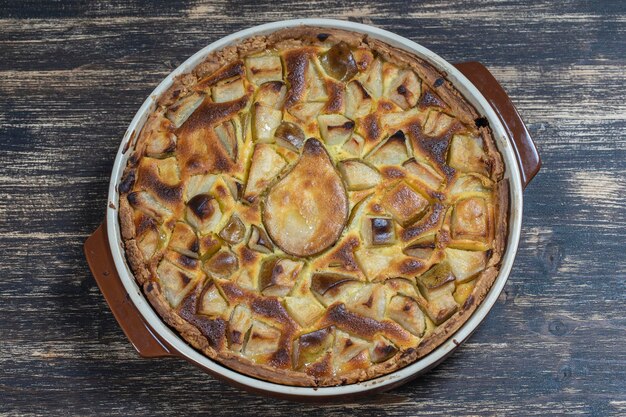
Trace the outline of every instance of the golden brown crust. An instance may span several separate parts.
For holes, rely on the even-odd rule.
[[[489,129],[473,127],[477,112],[434,67],[408,53],[362,35],[344,31],[303,27],[279,31],[265,37],[255,37],[211,54],[189,74],[179,77],[158,100],[158,107],[145,124],[139,136],[120,185],[120,222],[128,262],[148,299],[165,322],[176,329],[187,342],[211,358],[239,372],[273,382],[299,386],[330,386],[367,380],[397,370],[426,355],[455,333],[482,302],[497,276],[508,233],[508,181],[503,178],[504,166]],[[244,84],[240,93],[229,82],[245,75],[245,58],[269,50],[290,50],[285,57],[289,89],[283,106],[290,110],[316,87],[307,65],[320,48],[326,49],[342,41],[353,49],[358,70],[363,74],[379,57],[417,74],[421,93],[414,99],[410,94],[416,83],[398,75],[397,94],[378,99],[378,110],[362,119],[354,133],[363,135],[367,163],[377,167],[384,178],[408,196],[416,188],[431,205],[416,221],[398,199],[391,201],[404,227],[398,226],[398,241],[434,251],[427,262],[406,256],[386,265],[400,277],[413,281],[407,293],[394,292],[412,297],[424,312],[425,336],[416,336],[392,320],[378,316],[377,303],[389,296],[388,275],[373,272],[365,263],[373,254],[362,248],[357,229],[362,226],[347,220],[346,233],[334,246],[321,253],[311,268],[336,268],[351,279],[341,280],[343,287],[314,296],[307,303],[323,310],[314,328],[330,329],[336,347],[298,370],[296,338],[307,328],[290,308],[282,292],[281,270],[273,268],[266,294],[257,294],[258,283],[249,274],[259,274],[263,257],[242,244],[235,249],[237,263],[232,270],[230,250],[215,248],[209,243],[238,238],[229,235],[200,239],[197,250],[201,263],[163,247],[173,232],[175,221],[165,220],[158,228],[151,219],[188,218],[184,211],[191,180],[198,191],[206,193],[211,188],[221,198],[219,211],[232,212],[234,194],[249,168],[240,161],[249,159],[253,150],[244,144],[248,120],[219,132],[214,127],[251,108],[255,87]],[[416,288],[415,284],[430,266],[446,260],[446,247],[459,251],[485,249],[490,256],[482,271],[468,278],[458,275],[454,293],[442,294],[440,289],[450,285]],[[449,166],[449,147],[464,145],[470,154],[481,143],[488,178],[478,177],[490,191],[466,191],[452,197],[453,182],[475,178]],[[456,213],[447,205],[472,197],[471,209],[491,216],[489,233],[481,243],[455,238]],[[377,163],[392,159],[396,143],[409,143],[431,174],[416,181],[409,169]],[[223,317],[199,313],[206,297],[216,297],[233,316],[241,305],[242,320],[253,320],[244,336]],[[326,77],[324,107],[316,109],[326,114],[345,111],[351,98],[345,95],[339,82]],[[268,190],[289,173],[282,172],[258,191],[261,197],[240,213],[243,219],[258,228],[261,222],[260,209]],[[398,125],[408,136],[383,143],[388,121],[380,120],[393,109],[404,110],[411,105],[419,112],[409,110]],[[359,354],[346,353],[362,342],[371,347],[374,339],[382,343],[380,351],[392,354],[377,364]],[[386,213],[384,201],[369,201],[366,192],[352,191],[351,211],[359,211],[352,199],[364,197],[362,207],[373,216]],[[158,135],[176,135],[178,169],[169,162],[168,136],[161,146],[150,146]],[[271,167],[283,159],[286,164],[295,164],[299,155],[292,150],[278,149],[267,155]],[[363,304],[346,306],[344,298],[332,298],[354,283],[361,283],[372,282],[349,296]],[[194,93],[200,102],[178,127],[180,100],[194,101]],[[289,284],[290,295],[311,294],[303,277]],[[199,228],[213,220],[216,209],[204,209],[206,216],[193,226]],[[253,356],[234,350],[239,339],[246,339]],[[418,182],[440,178],[446,186],[437,190]],[[224,102],[200,100],[211,94],[238,98]],[[228,131],[244,130],[244,138],[228,143]],[[308,136],[318,126],[304,123],[300,126]],[[232,180],[215,179],[214,172],[228,172]],[[413,196],[413,209],[422,209],[422,197]],[[221,263],[207,262],[216,252],[223,255]],[[349,334],[348,345],[341,347],[336,344]],[[443,316],[445,302],[456,306]],[[220,275],[224,270],[239,271],[228,277]],[[147,160],[147,151],[163,153]],[[456,134],[467,135],[469,139],[456,139]],[[270,245],[265,250],[283,253]],[[295,260],[288,267],[302,268]],[[446,117],[453,117],[455,122],[447,124]],[[175,301],[170,288],[177,288]]]

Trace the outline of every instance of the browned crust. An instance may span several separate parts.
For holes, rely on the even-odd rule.
[[[186,341],[209,357],[234,370],[253,377],[285,385],[302,386],[330,386],[350,384],[384,375],[402,368],[425,356],[450,337],[464,324],[484,299],[496,278],[500,267],[499,263],[505,248],[508,231],[509,189],[508,180],[502,179],[504,166],[489,128],[480,128],[486,142],[487,151],[495,163],[492,169],[492,179],[496,180],[496,214],[499,226],[494,243],[494,249],[487,268],[477,278],[473,291],[464,304],[452,317],[421,341],[417,347],[405,350],[388,361],[332,378],[318,379],[300,372],[281,369],[257,363],[227,351],[216,352],[197,328],[182,318],[172,309],[162,293],[159,285],[149,278],[156,276],[155,261],[147,265],[136,243],[132,209],[125,197],[126,193],[120,192],[120,223],[126,250],[126,258],[138,281],[143,284],[144,292],[152,305],[165,322],[177,330]],[[366,45],[390,61],[408,65],[424,80],[432,86],[440,77],[445,80],[434,90],[453,110],[464,123],[472,124],[479,115],[445,78],[447,74],[441,74],[428,63],[408,53],[363,35],[341,30],[301,27],[281,30],[267,36],[254,37],[211,54],[189,74],[178,77],[173,84],[158,100],[158,112],[181,96],[192,90],[198,79],[212,73],[227,63],[235,61],[246,55],[266,49],[271,45],[278,48],[313,45],[342,40],[353,46]],[[134,169],[142,153],[155,117],[151,116],[142,130],[126,169],[125,174]],[[322,40],[317,37],[318,33],[329,34]]]

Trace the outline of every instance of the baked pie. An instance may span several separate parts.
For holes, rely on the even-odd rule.
[[[302,386],[328,386],[359,382],[394,371],[429,353],[461,327],[485,296],[497,275],[507,233],[508,183],[503,178],[503,164],[490,131],[476,111],[435,68],[413,55],[361,34],[302,26],[247,40],[214,53],[190,73],[179,77],[159,101],[138,136],[119,187],[121,224],[127,259],[152,306],[187,342],[211,358],[239,372],[273,382]]]

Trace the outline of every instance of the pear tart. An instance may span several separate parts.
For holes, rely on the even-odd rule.
[[[181,76],[161,98],[137,138],[120,186],[120,217],[127,258],[146,295],[159,314],[194,347],[223,364],[242,373],[278,383],[303,386],[327,386],[362,381],[391,372],[427,354],[459,328],[485,296],[497,274],[505,240],[508,208],[508,186],[503,177],[503,164],[490,132],[477,113],[435,68],[412,55],[357,33],[303,27],[252,38],[213,54],[191,73]]]

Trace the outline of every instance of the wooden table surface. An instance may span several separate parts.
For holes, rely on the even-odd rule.
[[[472,7],[462,2],[354,1],[301,1],[282,8],[277,1],[91,2],[74,0],[61,2],[0,1],[0,415],[264,415],[433,415],[626,415],[626,53],[626,2],[552,1],[488,1]],[[217,381],[180,359],[146,360],[139,358],[118,326],[88,270],[81,248],[85,239],[103,219],[110,171],[119,143],[136,110],[159,81],[195,51],[229,33],[261,23],[293,17],[333,17],[372,24],[415,40],[453,62],[479,60],[502,82],[525,119],[543,158],[543,169],[526,190],[520,250],[506,287],[487,319],[465,345],[439,367],[419,379],[389,393],[346,404],[318,406],[271,400],[244,393]]]

